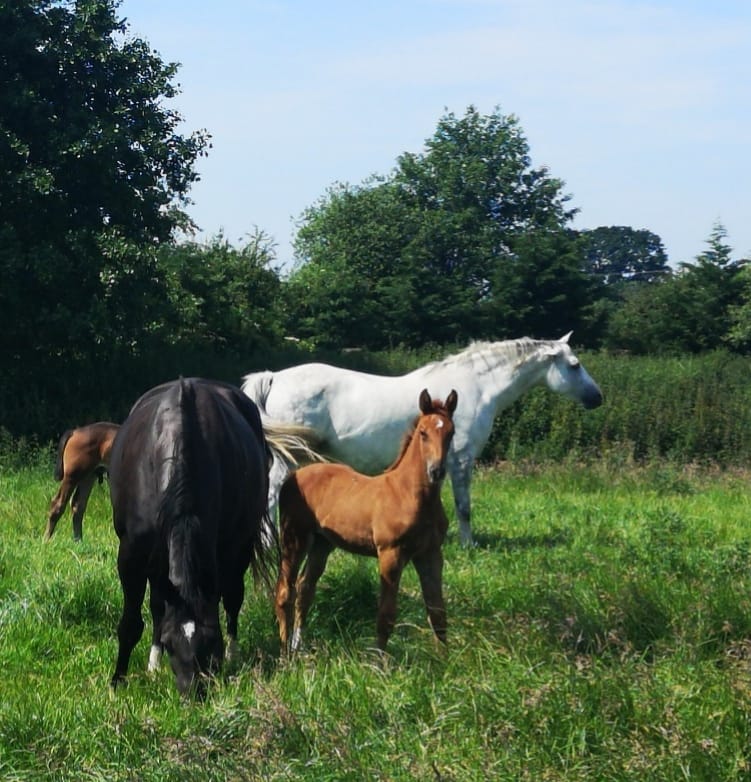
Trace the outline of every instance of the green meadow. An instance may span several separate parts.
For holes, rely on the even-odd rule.
[[[95,489],[84,524],[84,542],[73,543],[68,513],[50,544],[42,541],[47,505],[56,487],[46,455],[35,463],[0,473],[0,777],[4,780],[637,780],[751,780],[751,501],[747,476],[739,472],[610,463],[533,466],[502,464],[477,469],[473,490],[476,548],[461,549],[453,522],[445,549],[445,588],[450,625],[449,649],[438,649],[427,627],[416,577],[410,569],[403,578],[397,628],[386,657],[373,650],[377,576],[374,561],[337,552],[321,582],[308,627],[305,652],[279,663],[275,621],[268,593],[250,589],[240,618],[241,659],[220,674],[204,703],[180,699],[167,661],[157,674],[146,674],[150,622],[132,658],[129,686],[113,694],[109,690],[121,601],[106,484]]]

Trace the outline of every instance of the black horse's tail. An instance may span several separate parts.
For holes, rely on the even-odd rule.
[[[60,481],[64,478],[64,469],[63,454],[67,443],[73,433],[74,429],[68,429],[61,436],[58,444],[56,460],[54,470],[54,476],[55,480]]]
[[[186,604],[195,606],[200,599],[216,592],[215,574],[209,564],[211,554],[204,540],[204,531],[199,517],[194,488],[197,484],[195,476],[197,417],[194,388],[190,382],[181,377],[178,386],[176,409],[179,419],[173,423],[180,429],[179,436],[175,438],[177,445],[172,461],[172,472],[161,503],[159,523],[167,545],[169,566],[169,581]]]

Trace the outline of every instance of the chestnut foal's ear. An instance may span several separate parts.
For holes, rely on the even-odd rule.
[[[446,398],[445,406],[451,417],[455,411],[457,404],[458,400],[458,396],[456,390],[452,389],[447,399]]]
[[[426,387],[421,393],[419,399],[419,406],[422,413],[426,415],[432,412],[433,408],[432,400],[428,391]]]

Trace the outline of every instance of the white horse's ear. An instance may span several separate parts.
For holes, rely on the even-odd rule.
[[[558,341],[562,343],[568,343],[570,337],[573,332],[574,331],[569,331],[569,332],[559,339]]]

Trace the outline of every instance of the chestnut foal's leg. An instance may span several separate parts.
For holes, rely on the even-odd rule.
[[[96,482],[97,476],[95,470],[81,480],[74,492],[71,503],[71,508],[73,516],[73,536],[75,540],[82,541],[82,526],[83,518],[92,489]]]
[[[407,560],[401,549],[397,547],[393,548],[378,549],[378,556],[380,575],[380,591],[376,626],[377,634],[377,646],[381,651],[385,651],[388,639],[392,632],[396,621],[397,605],[397,596],[401,575]]]
[[[311,542],[310,536],[306,535],[304,540],[299,536],[294,534],[288,529],[283,518],[281,524],[281,558],[279,574],[277,581],[275,597],[275,610],[279,627],[281,650],[281,654],[287,654],[290,650],[290,635],[294,630],[294,611],[296,599],[296,583],[300,567]]]
[[[303,631],[307,615],[314,598],[317,583],[324,571],[327,563],[327,559],[334,547],[330,542],[320,535],[314,535],[313,541],[308,553],[308,557],[304,568],[296,584],[295,626],[291,641],[292,652],[298,650],[301,644]]]
[[[58,521],[64,512],[72,494],[76,486],[76,482],[70,476],[66,476],[62,481],[58,490],[51,502],[49,511],[48,520],[44,536],[46,540],[50,539],[54,533]]]
[[[428,615],[429,621],[436,638],[443,643],[447,643],[447,620],[445,606],[442,591],[442,581],[443,559],[441,547],[437,547],[413,558],[413,563],[418,574],[421,585],[423,597]]]

